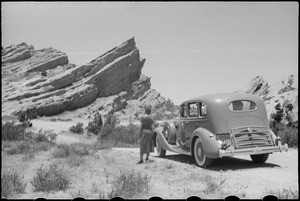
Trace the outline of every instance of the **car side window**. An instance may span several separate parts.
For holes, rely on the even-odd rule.
[[[187,116],[186,111],[186,105],[184,104],[183,103],[180,107],[180,113],[181,117],[186,117]]]
[[[252,111],[257,109],[257,105],[254,102],[246,100],[236,100],[231,102],[230,101],[229,108],[230,110],[235,112],[238,111]]]
[[[188,111],[189,117],[197,117],[198,115],[198,104],[195,102],[191,103],[189,103],[188,106]]]
[[[205,104],[200,102],[199,104],[200,106],[200,116],[201,118],[205,118],[207,114],[207,108]]]

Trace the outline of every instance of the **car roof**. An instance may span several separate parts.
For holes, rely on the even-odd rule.
[[[262,99],[257,95],[246,93],[214,93],[216,94],[212,94],[204,95],[189,99],[181,103],[183,103],[197,101],[203,101],[207,103],[213,102],[217,102],[219,103],[223,102],[229,103],[230,101],[237,100],[251,100],[255,102],[262,101]]]

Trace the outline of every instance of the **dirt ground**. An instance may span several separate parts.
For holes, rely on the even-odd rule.
[[[22,160],[23,155],[7,155],[2,152],[2,170],[14,170],[22,174],[27,182],[25,193],[16,195],[12,198],[28,199],[43,198],[51,199],[54,198],[64,198],[71,199],[75,197],[84,197],[88,199],[99,199],[99,195],[105,195],[111,188],[109,181],[112,181],[120,172],[133,170],[151,176],[150,182],[151,186],[149,192],[135,197],[138,198],[147,199],[154,196],[158,196],[164,199],[185,199],[191,196],[197,196],[204,199],[210,198],[223,199],[230,195],[234,195],[244,199],[261,199],[270,192],[281,191],[284,189],[298,190],[298,149],[291,149],[287,152],[271,154],[265,164],[254,164],[251,160],[249,156],[245,156],[232,158],[225,158],[216,160],[211,168],[205,169],[195,166],[191,157],[167,152],[167,156],[164,158],[157,157],[156,153],[151,153],[150,159],[154,161],[137,165],[139,158],[139,148],[114,148],[110,150],[100,150],[93,155],[85,156],[82,164],[78,166],[70,167],[65,159],[57,159],[52,156],[54,146],[51,150],[44,152],[43,151],[36,153],[33,159],[26,161]],[[66,171],[71,180],[70,188],[64,191],[52,192],[48,193],[42,192],[34,192],[33,187],[30,182],[33,178],[38,167],[42,165],[47,166],[54,162],[60,164]],[[56,143],[93,142],[97,138],[73,134],[68,131],[70,127],[80,121],[84,123],[84,128],[87,124],[89,120],[81,119],[72,119],[72,121],[50,121],[50,118],[42,118],[44,119],[33,120],[33,131],[53,129],[58,135]],[[207,179],[220,184],[220,180],[225,182],[214,188],[209,188]]]

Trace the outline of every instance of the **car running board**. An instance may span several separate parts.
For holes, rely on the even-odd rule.
[[[191,155],[191,153],[182,149],[179,144],[178,146],[177,144],[175,145],[170,145],[169,143],[168,147],[170,152],[171,151],[177,153],[183,154],[186,155]]]

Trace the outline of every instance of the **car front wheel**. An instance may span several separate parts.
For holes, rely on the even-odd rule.
[[[194,157],[196,164],[197,165],[201,167],[209,167],[211,165],[212,161],[212,159],[208,158],[207,157],[204,151],[203,142],[201,138],[197,138],[194,144],[193,150],[194,152]]]
[[[257,155],[250,155],[251,158],[254,163],[264,163],[268,158],[269,154],[259,154]]]
[[[156,135],[156,147],[157,153],[159,157],[164,157],[166,153],[166,150],[163,149],[161,143],[160,139],[158,135]]]

